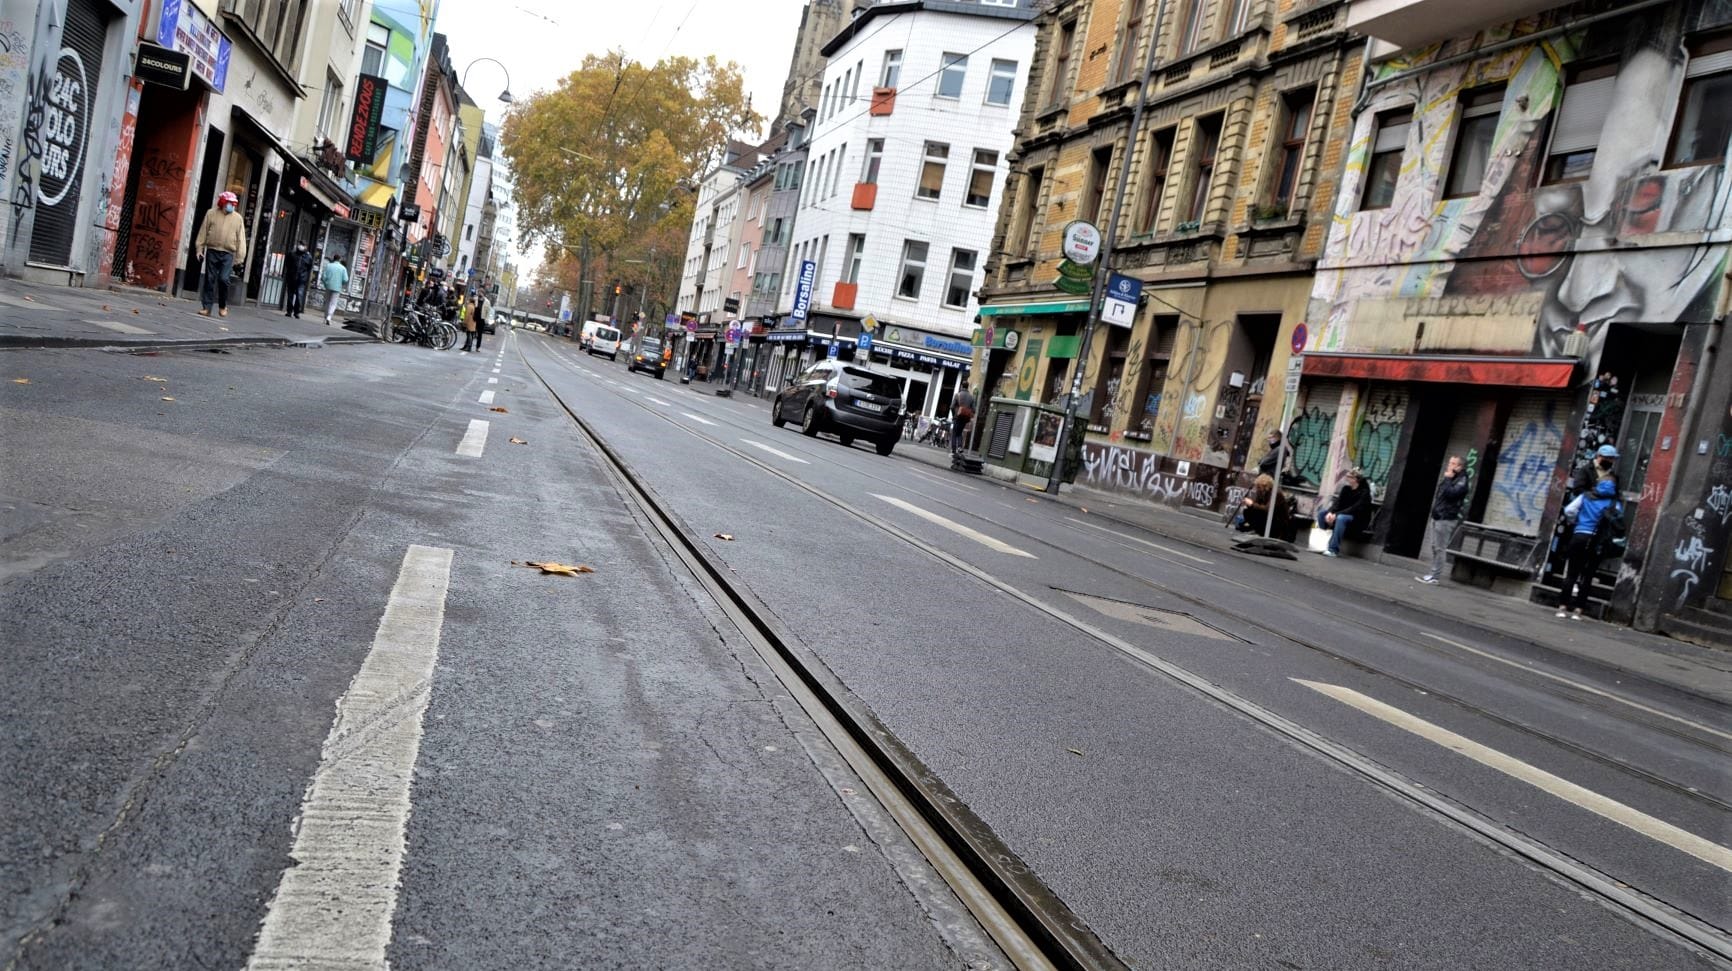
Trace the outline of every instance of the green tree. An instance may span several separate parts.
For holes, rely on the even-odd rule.
[[[729,136],[737,130],[757,130],[763,120],[751,107],[738,64],[671,56],[651,66],[612,52],[588,57],[553,90],[540,92],[517,104],[506,118],[500,144],[514,171],[519,230],[524,241],[547,243],[552,263],[561,251],[575,257],[579,313],[588,315],[593,294],[581,281],[603,286],[631,281],[641,271],[651,294],[656,288],[652,273],[677,272],[693,210],[690,182],[720,161]],[[600,278],[602,267],[612,267],[617,280]]]

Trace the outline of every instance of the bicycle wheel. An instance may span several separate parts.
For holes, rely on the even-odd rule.
[[[440,326],[438,345],[440,350],[449,350],[457,344],[458,338],[458,332],[455,326],[447,322],[442,322]]]

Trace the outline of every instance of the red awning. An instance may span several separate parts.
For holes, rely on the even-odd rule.
[[[1524,358],[1448,355],[1362,355],[1311,352],[1304,354],[1303,372],[1304,376],[1371,380],[1558,389],[1568,388],[1572,382],[1577,362],[1573,359]]]

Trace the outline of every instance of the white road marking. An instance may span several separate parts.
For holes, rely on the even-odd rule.
[[[671,407],[671,403],[662,400],[646,394],[645,396],[647,401],[662,407]]]
[[[478,400],[480,404],[487,405],[493,404],[496,392],[492,389],[482,391]]]
[[[324,744],[320,765],[305,795],[290,852],[296,864],[284,871],[269,906],[247,968],[341,967],[385,968],[410,810],[411,784],[436,662],[453,557],[453,550],[413,545],[407,551],[368,655],[337,706],[336,717]]]
[[[760,442],[754,440],[742,438],[742,442],[760,450],[777,456],[781,458],[801,464],[810,464],[808,461]]]
[[[490,377],[486,380],[488,384],[497,384],[499,380],[497,377]]]
[[[966,526],[898,498],[879,494],[872,494],[877,498],[935,524],[972,540],[998,552],[1033,559],[1039,559],[1035,555]]]
[[[1206,565],[1213,565],[1211,561],[1161,544],[1155,543],[1115,530],[1109,529],[1072,517],[1065,517],[1066,521],[1113,535],[1176,556],[1191,560]]]
[[[1576,784],[1346,687],[1294,678],[1296,682],[1390,724],[1455,752],[1481,764],[1681,851],[1732,874],[1732,849],[1717,844]]]
[[[682,416],[707,426],[715,426],[716,423],[706,418],[687,412],[682,412]]]
[[[463,438],[456,448],[456,454],[468,457],[480,457],[483,453],[489,431],[490,423],[486,420],[472,419]]]
[[[93,319],[85,321],[119,333],[137,335],[150,335],[156,332],[129,324],[108,320]]]
[[[953,488],[962,489],[978,492],[978,487],[960,482],[952,482],[938,476],[927,473],[915,468],[912,472],[916,475],[938,484]]]
[[[495,366],[497,367],[492,368],[492,373],[499,374],[502,368]]]
[[[1426,636],[1467,652],[1570,686],[1578,690],[1660,717],[1685,725],[1705,733],[1732,740],[1732,733],[1719,730],[1588,685],[1584,683],[1505,658],[1446,637],[1429,632],[1421,632]]]
[[[617,385],[623,393],[626,393],[634,395],[639,395],[642,393],[637,389],[622,385]]]

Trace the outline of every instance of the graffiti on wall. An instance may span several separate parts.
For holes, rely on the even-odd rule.
[[[1085,442],[1081,483],[1103,491],[1115,492],[1174,506],[1190,506],[1208,509],[1217,508],[1222,494],[1220,482],[1225,470],[1212,466],[1188,463],[1189,476],[1162,470],[1162,456],[1145,450]]]
[[[1556,404],[1548,401],[1540,418],[1528,420],[1507,435],[1505,444],[1498,454],[1492,495],[1486,516],[1486,522],[1533,535],[1543,516],[1563,439],[1563,431],[1556,419]]]
[[[29,40],[13,20],[0,19],[0,199],[6,198],[11,181],[12,166],[17,148],[15,137],[20,121],[20,111],[25,100],[24,93],[28,88]],[[0,207],[0,239],[7,238],[5,227],[10,214],[10,207]]]
[[[1714,125],[1688,126],[1672,139],[1686,57],[1679,24],[1655,24],[1619,67],[1604,131],[1596,142],[1587,178],[1563,183],[1538,170],[1547,163],[1547,141],[1570,62],[1602,53],[1585,31],[1427,72],[1385,88],[1354,132],[1326,262],[1335,272],[1319,272],[1313,294],[1322,350],[1375,350],[1355,343],[1354,314],[1358,301],[1528,295],[1542,298],[1530,340],[1534,355],[1564,356],[1571,334],[1581,329],[1587,339],[1587,360],[1596,361],[1611,323],[1710,321],[1728,249],[1713,236],[1728,226],[1729,181],[1719,160],[1727,156],[1728,131]],[[1500,116],[1478,193],[1470,197],[1446,198],[1443,182],[1453,139],[1436,136],[1453,130],[1462,93],[1500,82],[1505,84]],[[1384,209],[1358,211],[1379,111],[1416,105],[1402,172],[1392,203]],[[1416,65],[1396,60],[1383,70],[1399,71]]]
[[[1326,468],[1335,419],[1334,413],[1326,412],[1320,407],[1308,404],[1305,408],[1297,410],[1288,429],[1288,440],[1292,448],[1294,470],[1308,482],[1320,483]]]
[[[1405,390],[1397,388],[1382,388],[1367,398],[1361,410],[1354,431],[1354,463],[1364,470],[1367,480],[1380,486],[1386,484],[1393,467],[1406,415],[1407,395]]]
[[[36,181],[37,164],[43,153],[43,128],[50,86],[46,63],[32,68],[25,81],[24,122],[21,141],[14,153],[14,163],[12,171],[11,214],[11,239],[15,242],[23,223],[23,219],[34,207],[38,192]]]

